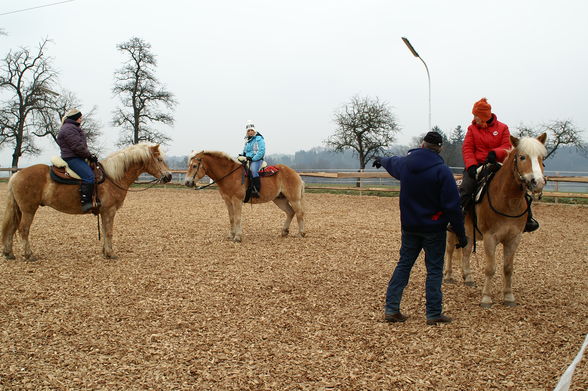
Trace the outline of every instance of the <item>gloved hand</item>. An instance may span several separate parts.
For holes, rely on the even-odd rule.
[[[88,157],[88,161],[92,163],[97,163],[98,161],[98,157],[95,155],[93,154]]]
[[[375,157],[373,163],[372,162],[372,167],[374,167],[378,169],[382,166],[380,161],[381,157]]]
[[[470,177],[475,179],[476,175],[477,167],[476,165],[473,165],[467,168],[467,172]]]
[[[247,159],[246,157],[247,161],[252,161],[252,157],[247,157]]]
[[[496,164],[496,152],[494,151],[490,151],[487,156],[486,161],[486,163],[492,164]]]
[[[242,163],[248,160],[247,159],[244,155],[242,155],[240,154],[237,159],[238,161]]]
[[[467,237],[465,236],[458,238],[458,242],[455,246],[456,249],[463,248],[464,248],[467,246],[468,242]]]

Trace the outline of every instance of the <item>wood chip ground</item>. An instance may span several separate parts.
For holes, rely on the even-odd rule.
[[[535,204],[535,213],[542,226],[538,232],[525,234],[514,262],[514,292],[519,306],[509,308],[501,305],[501,260],[494,281],[494,305],[490,310],[479,307],[484,260],[481,253],[472,258],[477,286],[443,285],[445,311],[455,322],[435,327],[424,325],[424,264],[417,260],[401,308],[410,318],[402,325],[382,322],[384,293],[398,255],[400,240],[398,199],[307,193],[306,238],[297,238],[295,220],[289,238],[278,237],[285,216],[274,204],[243,206],[243,243],[228,242],[228,218],[224,203],[216,191],[167,188],[129,194],[115,221],[114,248],[120,259],[103,260],[94,216],[65,215],[48,208],[39,209],[30,235],[38,263],[23,262],[20,240],[15,240],[17,260],[0,259],[0,390],[457,390],[552,390],[580,347],[588,330],[588,207],[575,205]],[[586,356],[576,370],[571,390],[588,390],[588,365]],[[4,213],[6,183],[0,185],[0,214]]]

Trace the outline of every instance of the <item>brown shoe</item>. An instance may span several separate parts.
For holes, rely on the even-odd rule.
[[[426,324],[429,325],[436,325],[440,323],[448,323],[452,322],[452,318],[449,317],[443,314],[439,315],[441,316],[435,318],[427,319]]]
[[[404,322],[409,318],[399,312],[398,313],[392,314],[385,314],[385,319],[383,319],[387,322],[393,323]]]

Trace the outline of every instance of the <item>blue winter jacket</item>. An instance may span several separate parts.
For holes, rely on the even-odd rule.
[[[247,140],[244,147],[243,155],[252,159],[252,161],[258,161],[263,159],[265,154],[265,142],[263,137],[260,133],[256,133],[256,135],[248,139]]]
[[[401,223],[403,229],[410,232],[436,232],[446,230],[449,221],[459,238],[465,235],[463,215],[460,206],[460,199],[455,179],[439,154],[432,150],[424,148],[411,149],[405,157],[380,157],[380,163],[391,175],[400,180],[401,184],[400,199]]]

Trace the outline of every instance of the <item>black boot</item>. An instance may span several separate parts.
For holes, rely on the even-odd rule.
[[[80,191],[82,210],[83,213],[86,213],[92,209],[92,199],[93,193],[94,185],[95,184],[82,182],[81,186],[80,187]]]
[[[533,217],[532,212],[530,207],[528,212],[526,224],[523,232],[532,232],[538,229],[539,228],[539,224]]]
[[[257,177],[252,178],[253,186],[252,185],[251,197],[255,198],[259,198],[260,197],[260,193],[261,187],[260,188],[261,182],[260,183],[260,178],[259,176]]]

